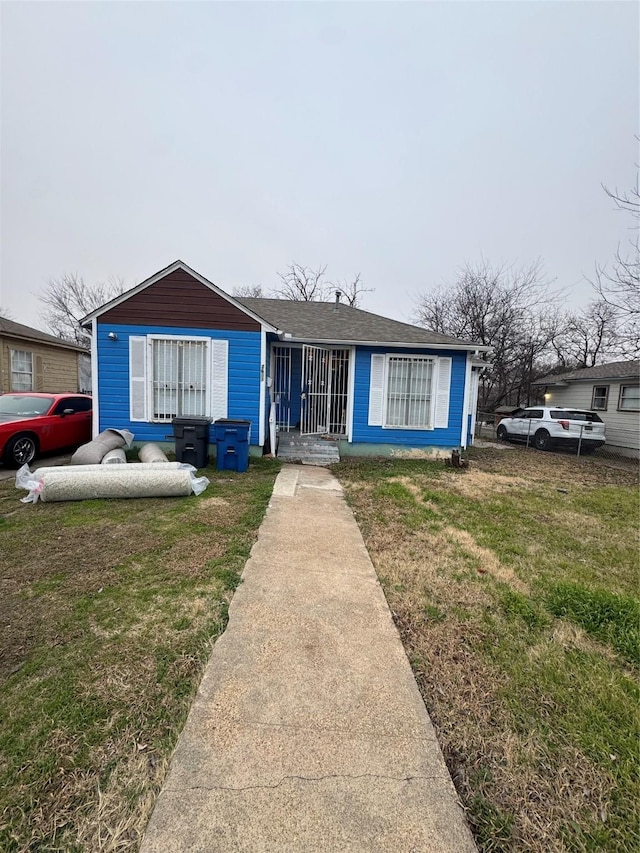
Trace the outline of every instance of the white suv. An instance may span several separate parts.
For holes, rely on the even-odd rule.
[[[592,453],[605,443],[605,426],[598,414],[594,411],[555,407],[541,406],[527,408],[516,411],[512,416],[502,418],[496,432],[498,439],[527,441],[540,450],[547,450],[555,446],[577,447],[579,443],[581,453]]]

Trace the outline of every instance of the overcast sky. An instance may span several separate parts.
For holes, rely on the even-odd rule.
[[[547,276],[568,291],[568,304],[579,305],[591,297],[583,276],[611,258],[618,244],[628,239],[629,220],[615,209],[600,185],[630,189],[636,175],[639,96],[638,4],[634,2],[511,2],[58,3],[2,3],[1,151],[1,305],[15,320],[42,328],[39,294],[50,278],[76,272],[88,282],[119,276],[131,287],[179,257],[227,291],[246,284],[277,285],[277,274],[293,261],[308,265],[327,264],[330,278],[348,278],[359,272],[368,288],[362,307],[400,319],[410,319],[415,294],[452,279],[462,261],[527,264],[541,257]]]

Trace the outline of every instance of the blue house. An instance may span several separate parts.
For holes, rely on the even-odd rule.
[[[459,340],[342,304],[337,296],[335,303],[233,297],[179,260],[85,317],[82,324],[91,329],[95,434],[109,427],[131,429],[137,441],[173,442],[171,420],[179,415],[250,420],[252,453],[270,449],[276,431],[282,451],[291,437],[330,439],[341,454],[428,455],[471,444],[478,388],[478,354],[488,349],[475,343]]]

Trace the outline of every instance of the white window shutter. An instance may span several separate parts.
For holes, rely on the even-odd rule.
[[[452,357],[441,357],[437,359],[436,367],[437,383],[435,397],[434,428],[447,428],[449,416],[450,389],[452,365]]]
[[[147,344],[147,338],[143,336],[139,337],[133,336],[129,338],[130,397],[130,421],[147,421],[147,371],[146,366]]]
[[[228,417],[228,340],[211,340],[212,352],[211,402],[211,413],[213,420]]]
[[[384,380],[385,356],[382,354],[372,354],[371,362],[369,398],[368,423],[371,426],[383,426],[384,395]]]

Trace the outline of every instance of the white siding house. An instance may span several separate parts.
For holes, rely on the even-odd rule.
[[[625,361],[581,369],[563,374],[545,377],[534,384],[544,387],[545,404],[559,407],[587,409],[597,411],[606,426],[606,446],[619,452],[636,458],[640,456],[640,361]]]

